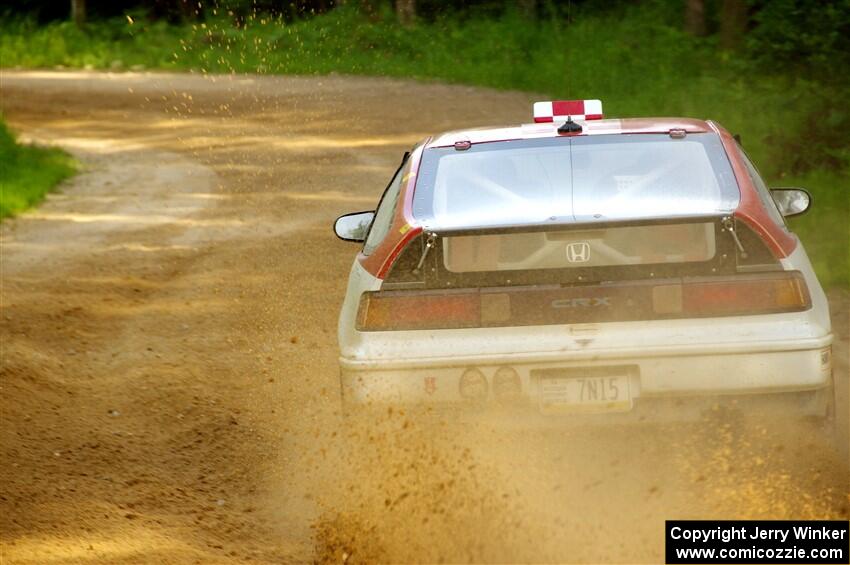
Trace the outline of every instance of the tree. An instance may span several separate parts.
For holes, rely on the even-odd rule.
[[[198,18],[205,2],[201,2],[188,0],[149,0],[144,3],[152,6],[151,15],[156,19],[165,19],[170,22],[175,23],[194,20]],[[222,2],[218,4],[225,8],[225,11],[230,8],[234,8],[236,13],[242,15],[250,10],[250,5],[245,4],[248,8],[238,9],[239,3],[235,2],[229,3]]]
[[[377,0],[359,0],[359,8],[360,12],[366,16],[369,20],[374,21],[380,21],[380,13],[379,4]]]
[[[747,5],[745,0],[723,0],[720,17],[720,46],[726,49],[733,49],[738,46],[746,31],[749,17],[748,12]]]
[[[86,9],[85,0],[71,0],[71,17],[75,24],[79,27],[83,27],[85,23],[86,15]]]
[[[686,32],[698,37],[704,36],[706,33],[705,0],[685,0],[684,28]]]
[[[518,0],[517,4],[520,12],[524,17],[532,19],[536,18],[537,10],[537,4],[536,0]]]
[[[396,0],[395,5],[397,17],[399,21],[402,25],[410,25],[415,21],[416,15],[416,11],[415,0]]]

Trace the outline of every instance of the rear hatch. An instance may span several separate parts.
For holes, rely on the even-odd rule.
[[[412,212],[426,229],[397,256],[379,292],[362,295],[357,324],[361,331],[520,326],[760,314],[801,310],[811,305],[801,274],[785,271],[756,234],[733,216],[741,195],[719,137],[714,133],[671,134],[607,135],[530,139],[425,149],[417,180]]]
[[[659,221],[638,221],[555,228],[551,226],[427,232],[412,241],[396,259],[380,291],[362,295],[358,318],[358,330],[367,331],[519,326],[708,317],[786,312],[807,309],[811,302],[800,272],[786,272],[754,233],[728,215]]]

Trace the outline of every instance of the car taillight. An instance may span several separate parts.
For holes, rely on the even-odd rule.
[[[796,271],[770,272],[727,276],[628,281],[581,286],[548,285],[483,289],[407,291],[403,290],[366,292],[361,297],[356,326],[359,331],[415,330],[544,325],[733,316],[801,311],[811,308],[811,299],[802,274]]]
[[[358,315],[357,329],[370,331],[445,328],[461,328],[478,326],[480,318],[480,301],[478,293],[463,292],[453,293],[442,292],[413,294],[399,291],[383,293],[366,293],[362,294]]]
[[[739,315],[795,311],[807,309],[811,306],[811,300],[805,282],[800,272],[780,272],[772,273],[740,276],[723,280],[702,280],[685,282],[680,285],[659,285],[653,291],[654,310],[658,313],[677,314],[681,317],[701,317]]]

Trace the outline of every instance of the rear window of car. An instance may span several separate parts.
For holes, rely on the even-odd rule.
[[[666,134],[629,134],[565,137],[476,144],[464,152],[451,148],[432,148],[425,151],[414,197],[414,213],[429,229],[443,229],[533,224],[583,222],[707,215],[731,211],[737,206],[740,196],[731,167],[718,136],[713,133],[702,133],[675,140]]]
[[[712,221],[664,225],[621,226],[592,229],[581,229],[455,236],[443,238],[443,261],[447,270],[454,273],[625,266],[709,261],[715,254],[715,229]]]

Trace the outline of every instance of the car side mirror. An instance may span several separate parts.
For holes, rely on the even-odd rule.
[[[367,235],[375,214],[374,210],[361,212],[352,213],[341,216],[335,221],[334,230],[336,236],[345,241],[361,242],[365,241]]]
[[[772,188],[771,195],[781,214],[786,217],[799,215],[807,211],[811,204],[812,197],[806,190],[799,188]]]

